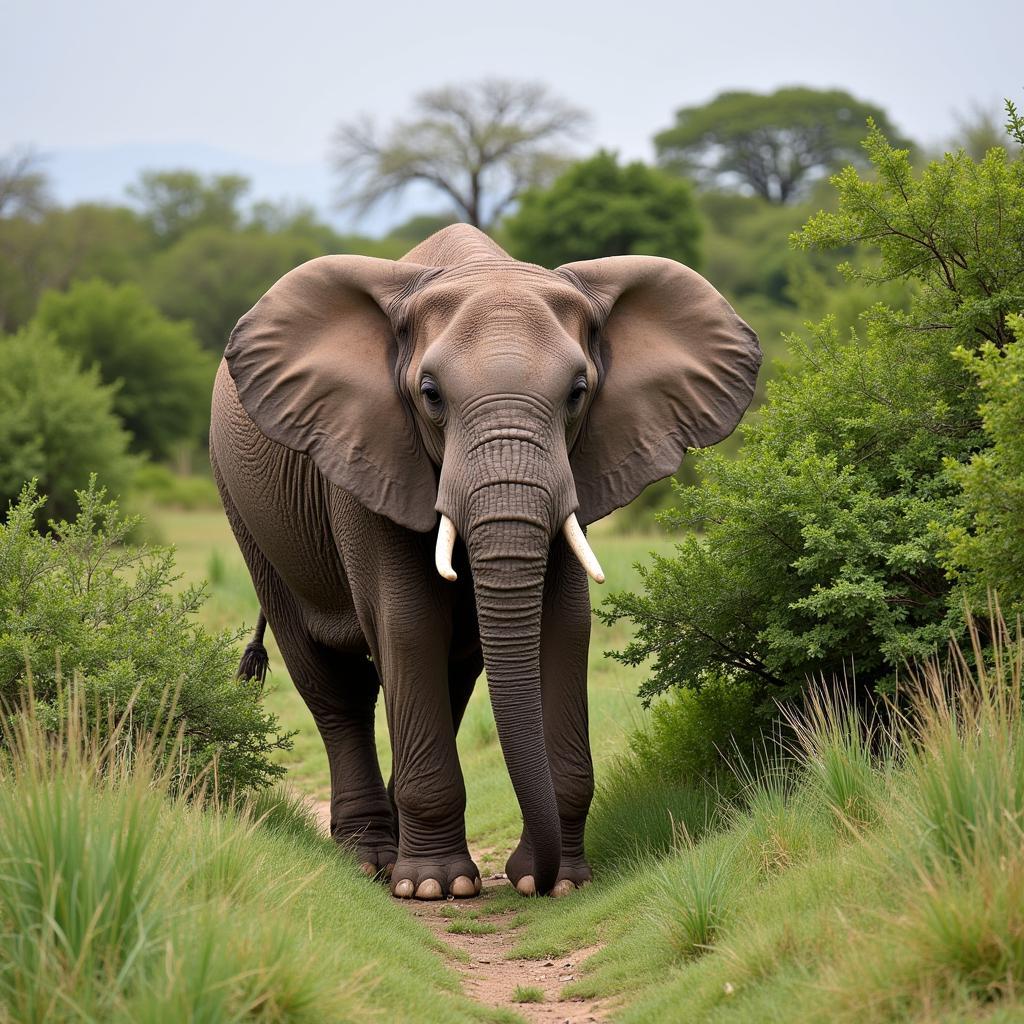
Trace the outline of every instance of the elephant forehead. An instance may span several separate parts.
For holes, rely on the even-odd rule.
[[[410,315],[418,333],[426,334],[428,342],[445,335],[449,340],[472,341],[502,328],[526,336],[535,335],[540,338],[550,335],[552,328],[559,327],[570,336],[581,337],[588,323],[589,306],[583,295],[554,273],[532,265],[510,261],[463,267],[446,274],[416,295]]]

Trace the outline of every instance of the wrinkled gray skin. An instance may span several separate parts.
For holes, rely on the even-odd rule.
[[[484,665],[500,741],[525,824],[522,837],[505,870],[520,892],[564,893],[590,879],[583,832],[593,790],[586,689],[590,610],[586,575],[560,532],[574,511],[584,525],[632,499],[643,486],[676,470],[685,448],[713,443],[730,433],[751,398],[760,358],[756,337],[706,281],[677,263],[646,257],[614,257],[550,271],[512,260],[480,231],[458,224],[428,239],[398,263],[346,255],[312,261],[283,278],[235,328],[215,384],[210,452],[224,505],[288,669],[321,732],[331,766],[331,835],[354,852],[368,873],[390,874],[393,894],[423,898],[478,892],[480,875],[467,850],[464,827],[465,791],[454,738],[475,682]],[[374,745],[374,707],[382,685],[394,756],[391,792],[383,784]],[[449,517],[458,529],[454,583],[440,578],[433,562],[438,512]]]

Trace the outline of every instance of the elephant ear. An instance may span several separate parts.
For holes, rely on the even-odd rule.
[[[263,435],[291,449],[309,455],[327,479],[355,496],[366,507],[409,529],[426,532],[436,525],[434,469],[423,447],[411,413],[397,388],[395,367],[399,352],[391,314],[428,270],[421,266],[359,256],[321,256],[284,275],[237,324],[225,350],[226,361],[244,409]]]
[[[761,355],[756,335],[724,299],[700,274],[672,260],[645,256],[619,256],[564,265],[557,271],[591,299],[597,331],[595,359],[599,364],[600,383],[571,459],[580,506],[578,519],[591,523],[635,498],[647,485],[677,471],[687,449],[712,445],[730,434],[752,399]]]

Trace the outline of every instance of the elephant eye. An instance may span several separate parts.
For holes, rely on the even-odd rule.
[[[588,389],[586,379],[581,376],[576,379],[570,392],[568,399],[568,404],[571,411],[575,411],[579,408]]]
[[[426,377],[421,382],[420,390],[425,399],[428,406],[433,411],[437,411],[440,407],[442,403],[442,399],[440,391],[435,381],[432,378]]]

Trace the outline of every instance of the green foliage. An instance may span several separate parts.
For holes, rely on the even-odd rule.
[[[181,751],[168,749],[179,786],[189,785],[216,764],[207,784],[222,793],[266,786],[284,772],[269,756],[289,747],[289,737],[280,733],[275,718],[261,710],[258,685],[233,679],[237,663],[236,636],[208,632],[195,621],[205,594],[194,586],[175,596],[173,554],[168,550],[133,549],[125,546],[134,522],[120,518],[115,502],[106,502],[93,477],[87,490],[78,491],[79,511],[74,521],[51,522],[51,536],[42,535],[34,526],[44,502],[27,486],[0,527],[0,704],[14,712],[25,707],[33,692],[38,716],[58,727],[70,680],[78,679],[87,696],[90,727],[101,732],[127,715],[133,732],[181,737]]]
[[[788,697],[803,688],[809,675],[841,676],[852,661],[860,687],[891,686],[905,659],[926,656],[963,628],[959,595],[953,593],[941,559],[946,529],[956,519],[959,497],[949,464],[966,464],[986,443],[977,411],[981,393],[975,378],[953,348],[976,352],[988,341],[1004,347],[1012,342],[1006,315],[1024,307],[1024,163],[994,149],[978,165],[963,153],[949,155],[914,177],[907,152],[892,148],[874,127],[865,145],[876,175],[866,179],[850,167],[835,178],[840,209],[815,216],[795,241],[802,247],[870,246],[878,258],[843,265],[846,275],[867,285],[901,279],[910,298],[905,309],[879,302],[863,316],[863,332],[841,341],[831,318],[811,328],[810,342],[793,341],[793,362],[768,389],[768,402],[744,432],[744,446],[735,462],[713,452],[700,455],[702,486],[678,491],[676,507],[663,518],[671,528],[704,531],[683,536],[675,558],[659,558],[643,572],[644,594],[613,594],[603,615],[610,622],[627,616],[637,624],[635,640],[615,656],[633,666],[654,658],[647,696],[679,684],[697,689],[723,674]]]
[[[975,357],[963,352],[964,362],[976,376],[984,396],[980,411],[991,447],[974,455],[969,463],[949,462],[950,475],[962,490],[957,517],[948,529],[946,559],[954,577],[964,586],[975,608],[985,608],[989,590],[996,590],[1007,616],[1024,615],[1024,414],[1024,318],[1017,316],[1007,319],[1018,340],[1002,349],[988,342]]]
[[[720,767],[723,755],[750,758],[759,749],[762,733],[774,718],[774,705],[765,706],[756,687],[748,682],[734,682],[725,678],[710,678],[699,691],[680,689],[672,691],[652,704],[646,727],[635,732],[629,741],[632,755],[663,779],[693,783],[712,778]]]
[[[654,136],[660,162],[708,184],[741,190],[779,204],[798,200],[809,184],[847,161],[860,161],[859,145],[866,120],[872,119],[884,134],[901,145],[883,110],[839,90],[820,90],[804,87],[785,87],[767,95],[741,91],[723,92],[706,104],[679,109],[674,126]]]
[[[114,283],[138,279],[153,250],[153,240],[147,226],[135,212],[126,208],[84,202],[66,209],[51,209],[39,218],[15,217],[0,220],[0,330],[14,330],[26,323],[34,311],[40,296],[48,289],[64,290],[73,280],[99,277]]]
[[[249,180],[239,175],[217,175],[206,178],[189,170],[145,171],[136,184],[129,187],[128,192],[140,206],[144,221],[162,245],[171,245],[190,231],[203,227],[237,228],[242,220],[238,205],[251,186]]]
[[[515,257],[553,269],[564,263],[613,255],[642,254],[671,258],[691,266],[698,266],[701,227],[689,184],[637,161],[621,167],[615,155],[604,151],[571,167],[545,189],[533,189],[522,196],[517,211],[502,225]]]
[[[146,272],[146,292],[166,316],[191,322],[203,346],[220,354],[238,319],[249,310],[275,281],[296,266],[325,252],[320,240],[307,234],[275,234],[256,229],[235,231],[222,227],[211,226],[190,231],[155,258]]]
[[[50,497],[48,513],[59,518],[70,515],[76,506],[74,489],[85,486],[91,473],[101,473],[115,492],[122,492],[130,479],[132,464],[126,453],[129,439],[113,410],[116,396],[112,388],[102,386],[97,368],[82,371],[77,358],[60,348],[52,336],[33,326],[9,337],[0,336],[0,502],[4,507],[18,496],[25,480],[35,478]]]
[[[50,292],[43,295],[33,322],[43,331],[53,335],[64,349],[75,354],[85,366],[96,366],[103,382],[115,386],[114,408],[133,437],[133,449],[157,458],[168,456],[177,444],[204,441],[209,421],[209,397],[216,361],[201,349],[189,325],[168,320],[148,301],[139,287],[130,283],[118,286],[98,280],[75,282],[66,293]]]

